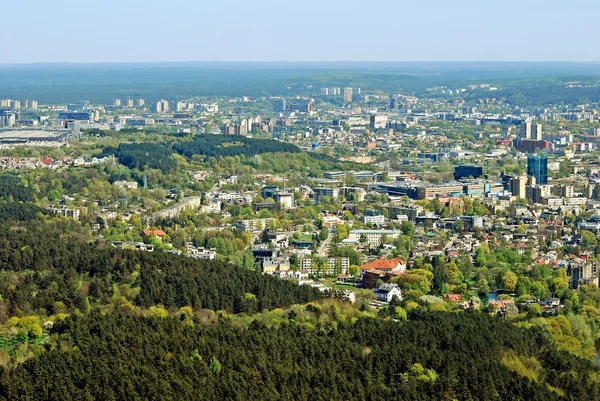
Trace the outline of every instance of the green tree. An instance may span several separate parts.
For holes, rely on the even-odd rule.
[[[507,271],[502,277],[502,284],[504,289],[513,292],[515,289],[517,285],[518,280],[518,276],[514,273],[511,271]]]

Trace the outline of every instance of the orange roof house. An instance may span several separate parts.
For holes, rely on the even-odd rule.
[[[386,259],[382,258],[383,259],[377,259],[371,262],[366,263],[361,266],[360,270],[374,270],[383,271],[402,270],[406,269],[406,262],[399,258],[390,259]]]
[[[166,234],[163,230],[159,229],[154,229],[146,228],[148,229],[144,230],[144,234],[148,237],[154,236],[157,237],[161,238],[165,236]]]
[[[444,299],[448,302],[458,303],[461,299],[461,295],[459,294],[445,294],[444,297]]]

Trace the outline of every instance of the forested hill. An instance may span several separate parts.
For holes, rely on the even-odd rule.
[[[228,263],[193,259],[166,253],[153,253],[124,250],[85,242],[77,232],[68,232],[71,228],[34,221],[17,227],[3,227],[0,232],[0,321],[5,321],[10,316],[44,311],[49,314],[61,312],[85,311],[96,305],[110,305],[115,309],[130,310],[137,306],[145,308],[161,304],[169,310],[187,306],[232,312],[254,312],[308,302],[320,296],[317,290],[290,282],[263,275]]]
[[[292,320],[276,329],[254,322],[247,328],[235,326],[225,320],[209,325],[177,318],[154,318],[123,314],[102,315],[95,311],[88,317],[75,317],[56,323],[51,331],[53,349],[0,374],[0,400],[26,400],[309,400],[597,400],[600,393],[599,371],[593,363],[553,349],[539,329],[516,328],[508,322],[482,314],[411,313],[405,322],[366,318],[317,329],[308,329]],[[335,316],[335,311],[322,311],[321,315]],[[320,313],[307,307],[316,320]]]
[[[297,153],[301,151],[296,145],[269,139],[253,139],[239,135],[231,136],[207,134],[198,136],[192,141],[173,144],[133,143],[121,144],[117,147],[108,147],[103,150],[102,156],[116,156],[120,163],[131,169],[145,170],[146,168],[159,169],[165,174],[172,172],[176,166],[175,160],[171,158],[171,153],[178,153],[189,158],[196,155],[204,156],[206,158],[211,157],[244,156],[249,157],[265,153]],[[2,188],[2,182],[0,182],[0,191]]]
[[[174,146],[175,151],[187,157],[191,157],[196,154],[211,157],[243,155],[249,157],[262,153],[283,152],[296,153],[300,151],[299,148],[291,144],[269,139],[253,139],[238,135],[233,136],[219,135],[201,135],[196,137],[193,141],[181,143]]]

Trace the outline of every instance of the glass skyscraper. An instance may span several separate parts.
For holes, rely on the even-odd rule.
[[[546,156],[528,155],[527,171],[527,175],[535,177],[535,183],[538,184],[544,185],[548,183],[548,160]]]

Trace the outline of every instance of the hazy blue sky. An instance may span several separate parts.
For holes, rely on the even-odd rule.
[[[600,0],[370,0],[366,1],[346,0],[215,0],[3,0],[1,6],[3,39],[0,63],[59,62],[236,60],[389,61],[470,61],[600,61],[598,50]]]

